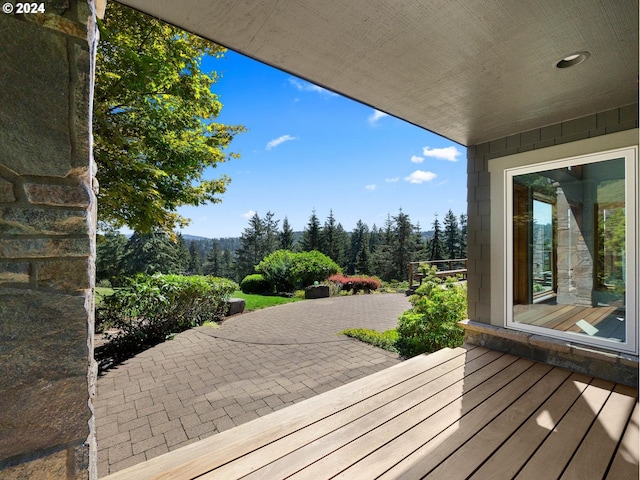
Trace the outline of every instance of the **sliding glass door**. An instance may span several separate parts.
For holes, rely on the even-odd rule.
[[[507,227],[508,242],[507,265],[512,265],[512,282],[509,286],[507,326],[630,352],[635,348],[636,319],[635,314],[636,288],[634,275],[628,274],[635,271],[634,255],[636,236],[635,196],[637,192],[633,151],[621,151],[575,159],[550,162],[508,170],[506,179],[510,189],[510,216]]]

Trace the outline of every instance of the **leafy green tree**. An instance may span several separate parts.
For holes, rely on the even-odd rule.
[[[285,215],[282,225],[282,230],[279,235],[280,245],[279,249],[289,250],[293,250],[294,244],[294,233],[288,221],[288,219]]]
[[[312,214],[309,219],[309,222],[306,227],[302,234],[301,241],[301,250],[306,251],[319,250],[321,238],[320,239],[321,232],[321,228],[319,220],[316,214],[316,212],[313,208]]]
[[[444,257],[444,249],[442,239],[442,233],[437,213],[436,213],[432,228],[434,233],[432,237],[429,242],[428,249],[428,255],[430,261],[437,260],[442,260]]]
[[[450,208],[445,217],[443,222],[444,228],[444,251],[447,258],[455,259],[460,250],[459,241],[460,243],[460,231],[459,233],[457,218]]]
[[[226,175],[214,180],[203,179],[204,170],[239,155],[225,152],[235,135],[244,131],[244,127],[226,125],[213,121],[220,113],[222,105],[211,89],[218,79],[216,72],[203,72],[201,60],[206,55],[221,59],[227,49],[114,2],[109,2],[103,22],[99,21],[100,37],[97,53],[93,118],[94,154],[98,167],[100,214],[102,220],[116,226],[127,225],[138,232],[145,233],[161,230],[172,235],[175,228],[186,225],[189,221],[175,212],[180,206],[220,202],[218,195],[224,192],[230,180]]]

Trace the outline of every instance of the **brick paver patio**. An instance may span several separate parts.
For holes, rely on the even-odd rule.
[[[396,355],[337,334],[347,328],[370,328],[382,331],[395,326],[399,315],[411,305],[403,294],[384,294],[341,297],[298,302],[247,313],[227,319],[220,328],[200,327],[179,334],[175,338],[142,353],[107,372],[98,379],[97,397],[94,402],[98,443],[98,474],[103,476],[199,440],[393,365],[402,360]]]

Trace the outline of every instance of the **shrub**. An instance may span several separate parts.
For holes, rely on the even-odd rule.
[[[380,348],[397,353],[396,343],[397,343],[399,336],[396,330],[392,329],[382,332],[369,329],[357,328],[359,329],[348,329],[341,332],[340,333]]]
[[[264,278],[263,274],[251,274],[253,275],[248,275],[241,281],[240,286],[241,291],[246,294],[256,294],[273,293],[273,284]]]
[[[157,275],[149,276],[140,274],[129,281],[128,285],[115,291],[113,295],[103,298],[102,306],[96,311],[99,322],[117,329],[117,333],[107,336],[108,343],[95,353],[101,367],[113,363],[117,363],[129,357],[163,341],[173,334],[208,321],[215,321],[223,318],[226,307],[226,302],[239,286],[231,280],[205,276]]]
[[[317,251],[295,253],[287,250],[278,250],[264,258],[256,267],[256,271],[261,274],[274,285],[278,292],[290,292],[311,285],[316,281],[320,282],[324,281],[331,275],[338,273],[340,269],[336,263],[325,255]]]
[[[341,284],[341,291],[357,293],[361,291],[368,293],[379,289],[381,284],[379,280],[373,277],[361,276],[357,276],[349,277],[341,275],[332,275],[328,280],[333,283]]]
[[[397,329],[399,334],[398,349],[403,356],[410,357],[426,352],[430,353],[445,347],[457,347],[463,343],[463,329],[456,323],[466,317],[466,290],[452,279],[448,279],[444,284],[435,274],[435,267],[428,270],[422,284],[410,298],[412,308],[406,311],[400,316]]]

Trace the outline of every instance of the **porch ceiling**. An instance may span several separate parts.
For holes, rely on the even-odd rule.
[[[638,4],[636,0],[605,2],[598,0],[527,0],[507,2],[500,0],[440,0],[401,2],[396,0],[181,0],[120,0],[126,4],[254,58],[442,135],[464,145],[471,145],[637,102],[638,92]],[[564,57],[577,51],[588,51],[592,55],[584,64],[560,70],[554,65]]]

